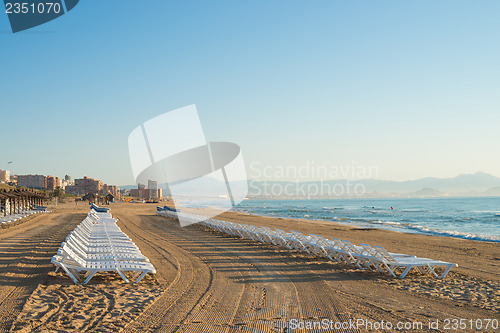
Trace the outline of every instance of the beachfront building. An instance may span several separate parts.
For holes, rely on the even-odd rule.
[[[139,182],[137,189],[131,189],[130,191],[131,197],[142,199],[146,198],[146,187],[144,184],[140,184]]]
[[[66,187],[73,184],[68,183],[66,180],[61,180],[61,189],[65,190]]]
[[[17,186],[17,175],[13,175],[11,174],[10,178],[10,182],[8,182],[8,184],[13,186]]]
[[[148,185],[147,189],[145,184],[138,184],[138,188],[136,189],[131,189],[130,192],[130,196],[134,198],[152,200],[157,200],[162,198],[162,189],[159,189],[156,181],[153,181],[149,180]]]
[[[51,175],[47,176],[47,189],[51,190],[55,190],[57,187],[61,187],[61,180],[59,177],[49,176]]]
[[[29,188],[36,189],[43,189],[47,188],[47,177],[42,175],[33,175],[29,174],[31,175],[18,175],[17,178],[17,185]]]
[[[61,180],[61,187],[64,191],[65,190],[67,186],[71,186],[75,184],[74,183],[71,179],[71,176],[67,175],[65,175],[64,179]]]
[[[68,185],[64,186],[64,189],[65,193],[75,195],[79,195],[81,194],[77,193],[77,188],[73,185]]]
[[[80,179],[75,179],[74,185],[70,186],[66,186],[66,193],[76,195],[85,195],[89,193],[98,193],[102,190],[103,186],[102,181],[90,178],[85,176],[84,178]]]
[[[144,196],[142,195],[141,194],[141,193],[139,189],[131,189],[130,192],[130,196],[136,198],[141,198]]]
[[[108,195],[106,194],[110,193],[114,196],[112,197],[116,197],[118,196],[118,192],[119,188],[118,187],[114,185],[110,185],[104,184],[101,193],[104,195]]]
[[[157,181],[149,180],[148,181],[148,199],[158,199],[158,185]]]
[[[10,171],[6,170],[0,170],[0,183],[4,183],[5,184],[9,182],[10,182]]]

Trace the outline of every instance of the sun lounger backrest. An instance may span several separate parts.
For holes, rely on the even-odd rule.
[[[65,242],[73,248],[77,247],[81,249],[83,251],[88,251],[88,247],[81,243],[77,241],[72,237],[70,237],[70,236],[66,238]]]
[[[317,235],[313,234],[309,234],[309,238],[310,237],[320,246],[322,246],[323,245],[325,241],[324,238],[321,237]]]
[[[394,262],[396,261],[394,257],[386,250],[381,246],[374,246],[374,248],[378,253],[381,259],[388,260],[386,261]]]
[[[342,240],[341,243],[342,241],[345,245],[344,249],[345,249],[354,254],[359,254],[360,252],[360,250],[353,244],[350,241],[346,240]]]
[[[333,242],[334,246],[342,250],[344,250],[346,248],[346,244],[339,239],[335,238],[333,238],[329,241]]]
[[[86,263],[84,259],[82,258],[77,254],[66,244],[65,243],[62,247],[63,252],[70,258],[74,261],[76,262],[83,267],[87,266],[86,265]]]
[[[360,245],[364,250],[363,254],[370,256],[378,257],[377,256],[377,251],[374,249],[368,244],[361,243]]]
[[[63,244],[63,246],[66,245],[74,252],[75,252],[75,255],[77,255],[82,258],[86,258],[86,254],[84,250],[83,252],[83,249],[72,242],[68,242],[65,244]]]

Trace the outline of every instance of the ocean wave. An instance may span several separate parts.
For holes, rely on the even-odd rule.
[[[422,227],[425,232],[429,234],[441,236],[446,236],[464,239],[484,241],[499,242],[500,242],[500,236],[486,235],[468,233],[457,231],[452,231],[440,230],[429,228]]]
[[[399,222],[389,221],[383,221],[377,220],[379,221],[367,221],[369,222],[377,224],[392,225],[403,225],[403,224]]]
[[[419,213],[426,213],[430,212],[429,210],[421,209],[402,209],[398,211],[404,212]]]
[[[488,235],[476,234],[457,231],[449,230],[443,230],[415,224],[407,223],[403,223],[392,221],[372,221],[366,220],[365,222],[374,224],[383,225],[394,227],[402,229],[411,230],[417,231],[418,233],[431,235],[452,237],[457,238],[483,241],[500,242],[500,236]]]
[[[463,214],[457,215],[456,209],[451,215],[427,216],[417,217],[413,219],[410,218],[413,214],[404,215],[394,214],[390,211],[382,211],[360,209],[360,205],[351,209],[346,209],[329,206],[319,207],[289,205],[269,207],[268,205],[263,206],[253,205],[250,207],[235,207],[235,210],[259,216],[269,216],[287,218],[305,218],[311,220],[329,221],[336,222],[363,227],[370,227],[409,233],[423,234],[481,241],[500,242],[500,235],[487,235],[492,229],[498,227],[500,212],[490,215],[486,220],[483,215],[481,219]],[[448,226],[454,230],[446,230],[440,229],[440,223],[443,227]],[[484,234],[465,232],[467,231],[484,232]],[[367,211],[381,214],[367,214]],[[427,222],[431,222],[432,226],[426,226]],[[472,228],[478,222],[478,228]],[[366,208],[372,208],[372,206],[366,206]]]
[[[494,210],[473,210],[470,212],[477,213],[495,213],[498,211]]]

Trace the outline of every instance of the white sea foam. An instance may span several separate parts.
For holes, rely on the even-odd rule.
[[[500,242],[500,236],[475,234],[457,231],[449,230],[442,230],[420,225],[408,223],[403,223],[392,221],[380,221],[382,220],[372,221],[366,220],[365,222],[373,224],[385,225],[391,227],[409,230],[414,230],[420,233],[441,236],[445,236],[465,239],[487,241]]]
[[[304,218],[312,220],[333,221],[365,228],[376,228],[404,232],[485,241],[500,242],[500,214],[497,200],[492,200],[469,198],[443,201],[430,199],[413,201],[407,200],[378,200],[374,202],[369,200],[332,200],[327,202],[315,201],[304,202],[299,205],[292,200],[281,200],[268,202],[248,201],[236,209],[257,215],[271,215],[286,218]],[[390,211],[391,206],[396,208]]]

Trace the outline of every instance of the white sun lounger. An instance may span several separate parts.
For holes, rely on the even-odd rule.
[[[95,248],[88,247],[81,243],[70,238],[67,238],[63,244],[67,243],[66,244],[83,257],[90,259],[98,259],[99,257],[108,255],[111,256],[115,256],[119,261],[123,258],[131,259],[139,261],[149,261],[149,259],[145,256],[137,249],[133,249],[118,247],[93,247]]]
[[[53,257],[51,262],[65,271],[75,283],[79,284],[79,279],[81,272],[85,272],[83,284],[87,284],[97,272],[103,272],[116,271],[126,283],[130,283],[124,272],[135,272],[134,277],[136,284],[148,273],[156,273],[156,271],[152,265],[147,262],[107,260],[88,260],[80,256],[76,253],[66,244],[64,244],[61,249],[61,255],[57,255]]]
[[[310,234],[306,236],[299,232],[292,230],[288,232],[278,229],[273,230],[268,227],[258,227],[250,225],[212,219],[207,219],[199,223],[206,227],[219,232],[233,236],[256,241],[307,253],[327,258],[332,261],[346,264],[364,270],[373,270],[383,273],[388,273],[395,277],[403,278],[413,269],[425,274],[431,274],[438,278],[444,278],[452,267],[456,267],[456,264],[425,258],[419,258],[411,255],[387,252],[384,248],[376,246],[372,247],[367,244],[356,245],[347,240],[342,240],[335,238],[327,239],[319,235]],[[158,212],[159,215],[175,218],[182,213],[176,212]],[[192,217],[194,222],[204,220],[201,218],[185,214],[184,218],[188,219]],[[436,271],[443,269],[441,275]]]
[[[380,256],[381,262],[387,270],[393,277],[397,277],[397,271],[401,269],[403,272],[398,276],[402,279],[414,268],[422,274],[431,274],[438,278],[444,278],[453,267],[457,267],[457,264],[451,263],[425,258],[402,256],[395,256],[391,254],[382,247],[380,246],[373,246],[378,252]],[[442,267],[443,271],[439,276],[436,270],[440,267]]]
[[[135,244],[116,224],[117,220],[112,218],[109,213],[99,213],[91,210],[87,216],[67,237],[56,254],[52,259],[52,263],[56,266],[56,272],[61,267],[75,283],[79,283],[80,273],[84,272],[83,283],[87,284],[94,275],[98,272],[116,271],[122,277],[125,282],[129,282],[124,272],[134,272],[133,279],[137,283],[148,273],[157,273],[148,258],[143,255]]]

